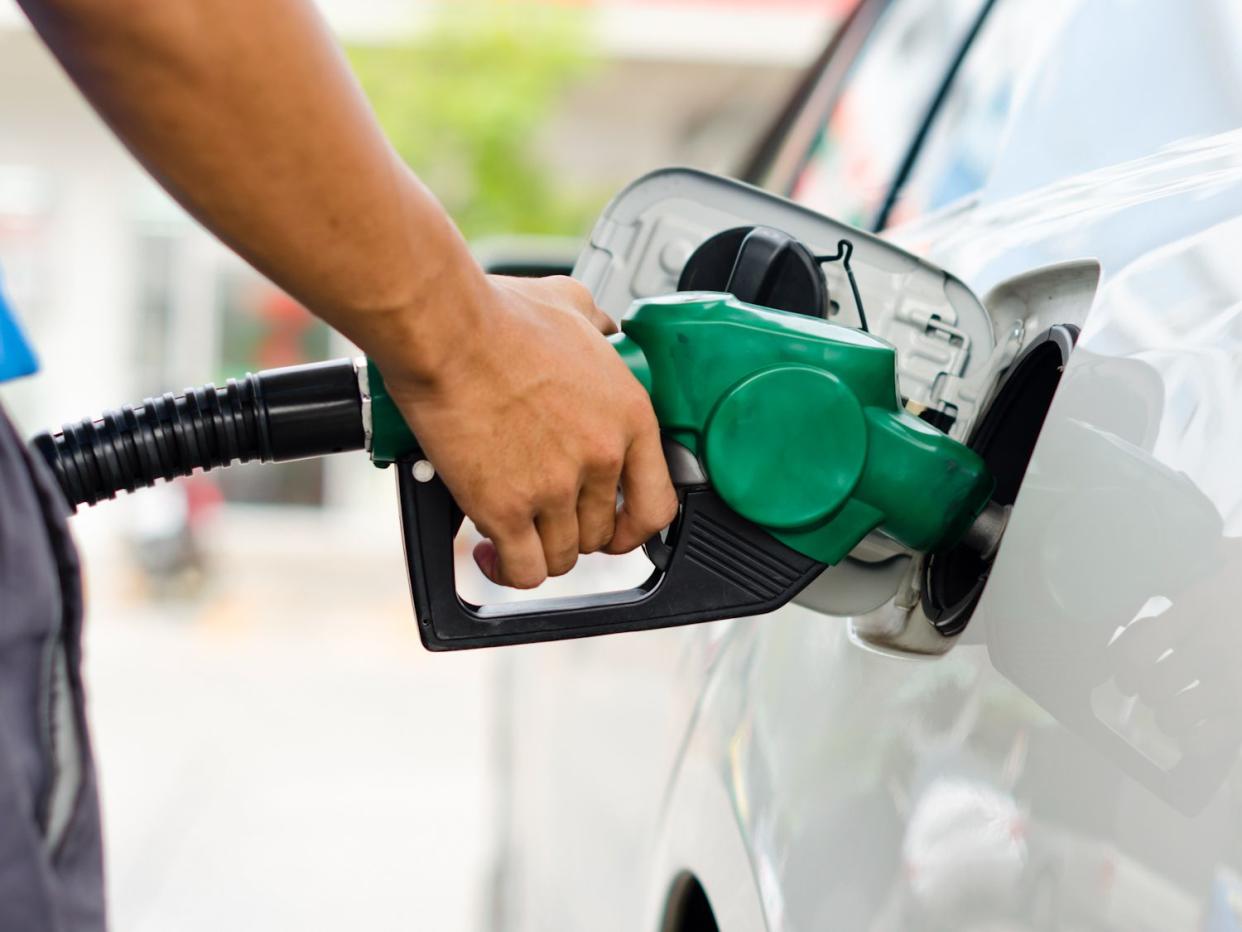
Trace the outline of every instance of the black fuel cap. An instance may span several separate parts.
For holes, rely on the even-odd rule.
[[[828,289],[821,265],[812,250],[795,237],[774,228],[762,226],[748,226],[729,229],[711,237],[698,247],[684,266],[678,285],[679,291],[714,291],[730,293],[742,301],[760,306],[825,318],[830,306]]]

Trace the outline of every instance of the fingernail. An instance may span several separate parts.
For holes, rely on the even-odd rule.
[[[473,554],[476,564],[480,570],[489,580],[496,581],[498,554],[493,544],[489,541],[482,541],[474,547]]]

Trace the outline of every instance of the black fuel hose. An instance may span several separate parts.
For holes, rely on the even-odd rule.
[[[32,444],[51,468],[72,509],[167,480],[240,462],[282,462],[364,449],[366,438],[358,367],[350,359],[268,370],[228,381],[222,389],[211,385],[147,399],[140,405],[131,405],[35,437]]]

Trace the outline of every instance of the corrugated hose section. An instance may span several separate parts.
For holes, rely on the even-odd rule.
[[[280,462],[364,448],[361,393],[353,361],[349,359],[266,371],[230,381],[222,388],[211,385],[168,394],[64,426],[60,432],[39,434],[32,442],[52,470],[71,506],[88,505],[167,480],[244,461]]]

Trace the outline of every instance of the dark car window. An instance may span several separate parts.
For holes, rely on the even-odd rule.
[[[934,211],[973,194],[983,187],[1002,143],[1012,105],[1021,86],[1076,3],[1072,0],[998,0],[964,59],[938,109],[921,148],[887,218],[886,226],[896,225]]]
[[[789,193],[793,198],[806,206],[858,226],[871,227],[877,219],[907,154],[962,47],[988,0],[893,0],[882,13],[861,47]]]

